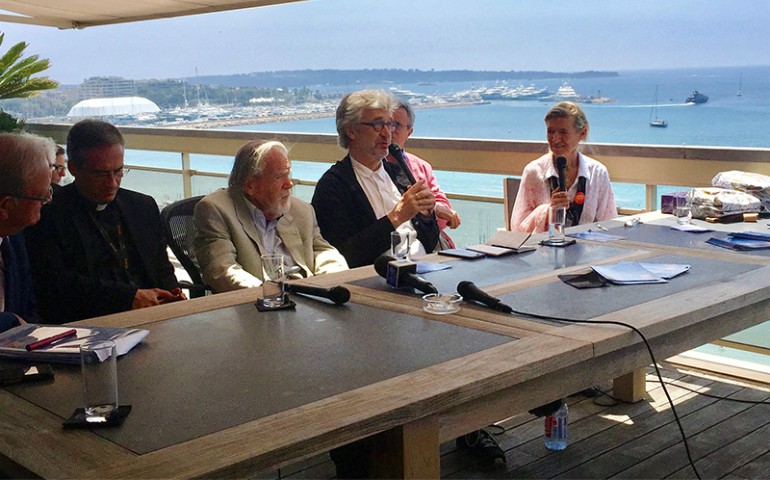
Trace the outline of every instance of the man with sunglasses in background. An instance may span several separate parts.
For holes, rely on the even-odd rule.
[[[57,190],[61,186],[61,181],[66,175],[67,166],[66,165],[65,150],[62,146],[56,145],[55,159],[51,166],[51,185],[54,190]]]
[[[124,139],[119,130],[111,124],[97,120],[82,120],[70,129],[67,140],[68,167],[75,180],[58,190],[52,203],[43,209],[41,221],[25,234],[41,316],[49,323],[62,323],[185,299],[180,289],[166,251],[166,245],[157,204],[151,196],[120,188],[122,179],[127,171],[124,167]]]
[[[21,324],[21,320],[34,321],[35,310],[33,290],[29,264],[23,238],[20,232],[26,227],[39,222],[41,207],[51,201],[50,172],[50,165],[53,161],[55,145],[51,140],[27,134],[1,133],[0,138],[0,332]]]
[[[390,251],[390,233],[394,231],[416,233],[417,241],[412,244],[411,255],[419,255],[432,252],[438,243],[439,231],[434,211],[436,198],[422,179],[410,186],[409,180],[399,165],[382,161],[388,154],[394,128],[393,114],[396,104],[395,98],[385,91],[364,90],[345,95],[336,112],[336,121],[339,145],[348,150],[348,155],[325,172],[317,184],[312,200],[322,236],[342,253],[351,268],[374,263],[377,257]]]

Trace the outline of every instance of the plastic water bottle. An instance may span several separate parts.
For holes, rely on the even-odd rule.
[[[555,412],[545,417],[544,425],[545,429],[545,446],[550,450],[562,450],[566,448],[568,444],[568,415],[569,413],[567,403],[563,402],[560,408]]]

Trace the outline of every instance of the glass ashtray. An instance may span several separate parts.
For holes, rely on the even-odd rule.
[[[463,299],[461,295],[457,294],[431,293],[423,296],[423,311],[434,314],[449,314],[457,312],[460,310],[460,305]]]

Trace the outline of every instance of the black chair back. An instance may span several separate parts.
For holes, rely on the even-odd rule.
[[[161,212],[161,216],[168,244],[182,266],[191,278],[192,285],[181,285],[190,290],[190,297],[204,296],[208,289],[202,279],[198,262],[195,254],[194,241],[196,231],[193,219],[193,214],[195,206],[204,196],[197,196],[175,202],[165,207]]]

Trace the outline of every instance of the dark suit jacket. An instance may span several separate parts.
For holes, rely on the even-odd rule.
[[[5,238],[0,249],[3,255],[4,267],[4,277],[5,305],[4,312],[0,312],[0,332],[19,324],[16,314],[27,321],[35,321],[34,314],[34,298],[29,263],[22,234],[16,234]]]
[[[377,219],[365,193],[356,178],[350,157],[346,156],[328,169],[317,183],[312,201],[322,236],[342,253],[351,268],[360,266],[373,264],[378,256],[390,249],[390,232],[395,230],[387,216]],[[432,252],[438,243],[439,231],[435,215],[429,218],[417,214],[411,221],[417,232],[418,238],[428,253]],[[384,162],[384,168],[401,192],[405,192],[409,184],[400,166]]]
[[[58,190],[52,203],[43,208],[40,222],[24,231],[32,269],[33,281],[41,315],[49,323],[61,323],[130,310],[137,288],[161,288],[170,290],[178,286],[173,267],[168,258],[158,207],[153,197],[120,188],[113,203],[119,209],[123,223],[128,233],[126,238],[132,241],[140,258],[138,268],[142,271],[148,284],[140,285],[115,281],[105,276],[93,253],[93,244],[104,241],[94,227],[85,202],[77,191],[73,183]]]

